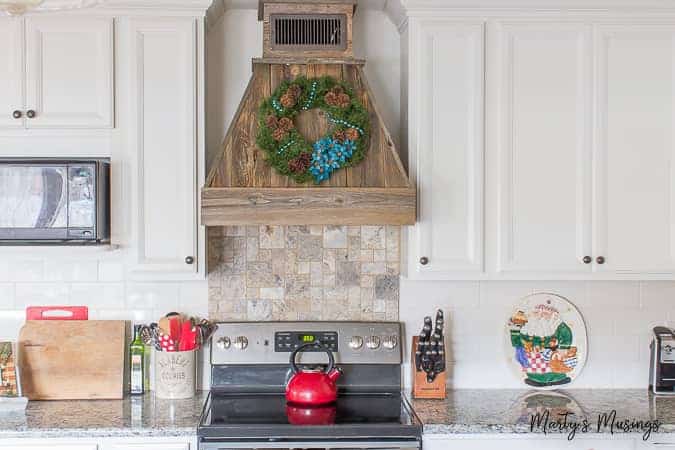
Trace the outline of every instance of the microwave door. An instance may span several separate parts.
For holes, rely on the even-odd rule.
[[[32,166],[2,165],[0,169],[0,233],[0,239],[20,240],[25,239],[43,239],[47,240],[67,238],[68,216],[68,172],[66,166]]]

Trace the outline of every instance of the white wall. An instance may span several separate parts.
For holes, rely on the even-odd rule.
[[[566,297],[579,308],[586,321],[589,345],[589,357],[585,368],[580,376],[570,387],[577,388],[647,388],[649,364],[649,346],[651,329],[656,325],[675,325],[675,282],[548,282],[544,281],[522,282],[417,282],[401,280],[400,318],[405,324],[408,340],[420,331],[424,315],[432,315],[434,308],[443,308],[446,313],[451,385],[456,388],[523,388],[524,386],[507,364],[513,356],[513,350],[507,342],[506,323],[512,312],[513,307],[521,297],[534,292],[554,292]],[[404,372],[409,377],[409,367]],[[411,349],[405,348],[406,356]]]
[[[207,40],[207,158],[210,162],[220,149],[228,126],[238,106],[251,75],[251,58],[262,56],[262,24],[257,19],[257,11],[252,9],[236,9],[227,11],[220,21],[209,28]],[[394,141],[398,146],[400,133],[400,37],[396,28],[382,11],[363,9],[358,9],[354,24],[354,45],[355,57],[367,59],[365,70],[368,81],[374,93],[381,113]]]

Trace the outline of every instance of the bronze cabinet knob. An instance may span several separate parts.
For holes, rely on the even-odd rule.
[[[36,112],[33,110],[29,110],[26,112],[26,116],[31,119],[36,117]]]
[[[583,262],[586,264],[590,264],[592,261],[592,257],[590,256],[586,256],[583,258]]]
[[[194,262],[194,257],[190,256],[187,256],[185,259],[185,263],[189,265],[193,264]]]
[[[22,111],[18,110],[14,110],[12,114],[13,118],[18,119],[19,119],[23,116]]]
[[[603,256],[600,256],[596,258],[597,265],[598,264],[604,264],[606,260],[605,259]]]
[[[420,262],[421,265],[426,265],[430,262],[429,261],[428,257],[424,257],[426,256],[422,257],[421,257],[419,262]]]

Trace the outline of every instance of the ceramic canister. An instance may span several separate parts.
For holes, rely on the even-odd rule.
[[[196,387],[195,383],[196,375],[196,351],[173,352],[155,351],[155,384],[155,393],[158,398],[171,399],[182,399],[194,397]]]

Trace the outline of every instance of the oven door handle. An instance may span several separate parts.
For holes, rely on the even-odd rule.
[[[205,442],[200,442],[199,447],[200,450],[220,450],[249,449],[302,449],[306,448],[331,450],[352,449],[387,450],[419,450],[420,446],[418,441],[343,441],[339,442],[321,441],[258,441],[254,442],[233,442],[229,443]]]

